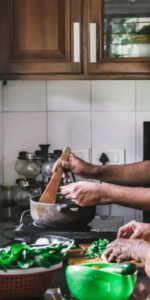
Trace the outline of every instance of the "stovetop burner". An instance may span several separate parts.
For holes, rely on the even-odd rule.
[[[107,238],[111,241],[115,239],[118,233],[114,232],[102,232],[96,228],[92,228],[92,227],[88,225],[81,228],[68,228],[61,227],[63,228],[50,227],[38,224],[31,218],[30,211],[25,211],[22,215],[20,220],[20,224],[15,228],[14,233],[16,238],[20,238],[29,236],[34,234],[47,235],[52,235],[57,236],[66,237],[70,239],[74,239],[76,244],[81,243],[85,243],[90,242],[96,240],[100,238]]]

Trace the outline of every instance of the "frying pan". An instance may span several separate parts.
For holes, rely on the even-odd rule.
[[[96,212],[96,205],[92,206],[82,207],[75,204],[60,193],[57,194],[56,204],[44,203],[39,202],[40,196],[35,196],[30,199],[30,212],[31,216],[36,223],[40,225],[44,225],[50,227],[72,228],[83,227],[85,226],[92,221],[95,216]]]

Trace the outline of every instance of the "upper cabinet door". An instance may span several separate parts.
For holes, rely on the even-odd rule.
[[[81,54],[81,30],[82,26],[81,22],[82,0],[0,0],[0,22],[1,26],[0,31],[0,73],[5,74],[74,74],[81,73],[82,69]]]
[[[119,75],[128,74],[132,78],[136,78],[136,74],[142,79],[142,74],[150,74],[150,0],[88,0],[88,4],[88,74],[121,74]]]

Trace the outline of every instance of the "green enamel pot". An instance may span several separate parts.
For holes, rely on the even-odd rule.
[[[84,264],[79,266],[73,265],[66,267],[66,278],[69,289],[72,294],[76,300],[127,300],[133,292],[137,278],[137,271],[132,275],[123,275],[105,272],[98,269],[92,269],[91,266],[95,265],[101,268],[114,266],[114,264],[108,264],[99,263],[95,264]]]

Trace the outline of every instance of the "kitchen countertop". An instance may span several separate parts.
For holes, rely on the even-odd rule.
[[[36,297],[36,300],[54,300],[52,299],[59,300],[75,300],[71,294],[70,293],[68,289],[65,276],[66,262],[64,262],[62,268],[56,271],[53,280],[49,289],[43,297],[44,298],[37,299]],[[140,270],[138,273],[138,277],[136,285],[132,295],[131,295],[129,299],[132,300],[150,300],[150,280],[146,275],[144,270]],[[17,207],[10,218],[6,218],[6,216],[4,216],[4,211],[2,206],[1,205],[0,214],[0,233],[4,228],[11,227],[18,225],[22,211],[22,210],[18,208]],[[1,235],[0,236],[0,246],[1,246],[10,242],[9,241]],[[13,234],[11,233],[12,234],[7,234],[12,238],[13,238]]]

